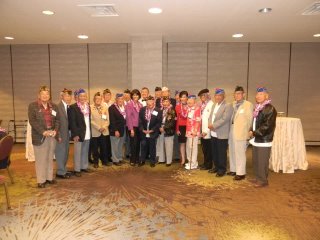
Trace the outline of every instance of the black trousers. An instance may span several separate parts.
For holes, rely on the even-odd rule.
[[[133,128],[134,132],[134,137],[131,137],[131,133],[132,132],[128,131],[128,136],[130,136],[130,147],[131,151],[130,162],[133,163],[139,163],[140,147],[140,132],[137,126]]]
[[[111,145],[110,135],[107,135],[106,141],[107,157],[107,161],[112,162],[112,158],[111,160],[112,156]]]
[[[157,138],[149,138],[144,137],[141,141],[141,162],[145,162],[145,161],[149,152],[150,155],[150,163],[156,163],[156,144]]]
[[[223,174],[226,172],[227,162],[227,153],[228,143],[228,139],[219,139],[215,137],[212,137],[211,140],[212,157],[212,161],[214,165],[214,167],[217,171],[217,173],[222,174]]]
[[[202,150],[204,157],[204,162],[203,164],[205,168],[210,169],[212,168],[212,154],[211,139],[205,139],[201,138],[201,142]]]
[[[105,164],[106,164],[108,160],[107,155],[107,138],[110,136],[105,136],[101,134],[99,137],[92,137],[90,141],[90,144],[92,152],[94,164],[98,164],[99,162],[99,157],[104,165]]]

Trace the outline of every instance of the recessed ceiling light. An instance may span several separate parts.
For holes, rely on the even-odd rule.
[[[8,36],[4,37],[4,39],[9,40],[14,40],[14,37],[13,37]]]
[[[237,34],[233,34],[232,37],[235,38],[240,38],[244,36],[242,33],[235,33]]]
[[[54,15],[54,12],[49,10],[45,10],[41,12],[45,15]]]
[[[88,39],[88,36],[86,35],[78,35],[78,38],[81,39]]]
[[[258,12],[263,13],[268,13],[272,11],[272,8],[263,8],[258,10],[260,11]]]
[[[158,8],[151,8],[147,11],[149,11],[149,13],[154,14],[158,14],[162,13],[162,9]]]
[[[316,34],[314,34],[313,37],[320,37],[320,33]]]

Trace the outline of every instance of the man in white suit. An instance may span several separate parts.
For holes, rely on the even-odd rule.
[[[201,109],[201,137],[201,142],[202,150],[204,157],[204,162],[202,166],[200,166],[200,170],[208,170],[212,168],[212,156],[211,141],[211,137],[210,130],[208,127],[208,121],[210,113],[212,108],[213,102],[210,97],[208,89],[202,89],[198,94],[199,97],[201,101],[200,105]]]
[[[235,88],[234,97],[235,101],[233,103],[233,114],[231,120],[229,139],[229,151],[230,171],[227,175],[234,176],[234,180],[240,181],[244,179],[246,174],[246,158],[247,140],[249,137],[248,133],[250,129],[252,123],[253,115],[253,104],[245,100],[245,93],[243,87],[238,86]]]

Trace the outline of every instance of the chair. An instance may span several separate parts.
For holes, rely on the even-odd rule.
[[[7,185],[5,181],[5,177],[1,175],[0,176],[0,184],[4,186],[5,194],[6,195],[7,209],[11,209],[10,200],[8,192]]]
[[[10,161],[10,157],[13,146],[13,139],[11,136],[7,135],[0,140],[0,169],[4,169],[6,168],[12,184],[14,183],[14,182],[13,178],[9,169]]]

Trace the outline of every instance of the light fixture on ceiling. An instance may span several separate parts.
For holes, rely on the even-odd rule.
[[[88,39],[88,36],[86,35],[78,35],[78,38],[81,39]]]
[[[237,34],[233,34],[232,37],[235,38],[242,38],[244,35],[241,33],[235,33]]]
[[[317,38],[320,37],[320,33],[316,33],[318,34],[315,34],[312,36]]]
[[[4,39],[9,40],[14,40],[14,37],[9,36],[5,36]]]
[[[162,13],[162,9],[160,8],[151,8],[147,11],[151,14],[158,14]]]
[[[45,15],[54,15],[54,12],[49,10],[45,10],[41,12]]]
[[[258,12],[263,13],[268,13],[272,11],[272,8],[263,8],[258,10],[260,11]]]

